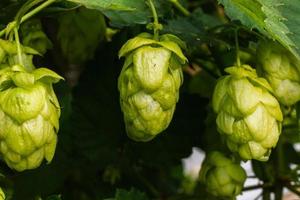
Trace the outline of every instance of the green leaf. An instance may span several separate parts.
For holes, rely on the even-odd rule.
[[[299,2],[296,0],[282,1],[284,0],[217,0],[224,5],[226,13],[231,19],[236,20],[240,20],[242,24],[243,24],[250,28],[250,29],[255,28],[268,37],[278,41],[279,42],[288,49],[296,56],[299,57],[300,51],[296,48],[300,46],[300,40],[299,36],[294,36],[296,32],[293,32],[293,30],[297,31],[299,26],[300,18],[298,10],[294,8],[299,6]],[[285,14],[288,12],[290,14]]]
[[[148,19],[150,15],[149,9],[147,5],[146,6],[145,1],[137,0],[100,0],[102,1],[96,0],[68,0],[70,1],[81,4],[91,9],[95,9],[99,10],[111,20],[111,24],[118,27],[131,25],[132,24],[144,24],[148,23]]]
[[[131,4],[132,0],[100,0],[102,1],[96,0],[69,0],[69,1],[77,3],[83,5],[88,8],[95,9],[104,10],[102,9],[109,10],[118,10],[127,11],[131,11],[135,10],[135,8],[130,6],[133,4]],[[138,2],[138,0],[134,0],[137,2]]]

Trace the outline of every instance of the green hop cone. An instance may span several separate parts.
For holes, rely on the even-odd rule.
[[[60,106],[52,87],[53,83],[57,82],[62,78],[54,72],[45,68],[36,69],[31,72],[27,72],[21,65],[14,65],[0,70],[0,146],[0,151],[3,158],[10,168],[20,171],[37,168],[45,158],[49,162],[53,159],[57,141],[57,134],[59,127]]]
[[[206,157],[201,167],[199,174],[199,181],[205,185],[208,192],[216,196],[223,197],[231,199],[241,193],[244,183],[246,179],[246,173],[242,167],[237,163],[232,160],[221,153],[216,151],[209,153]]]
[[[81,8],[64,13],[59,19],[58,37],[63,55],[70,64],[81,64],[92,58],[97,47],[101,41],[105,39],[106,31],[106,25],[104,17],[100,12],[96,10],[92,10],[85,8],[81,7]]]
[[[188,61],[183,54],[181,48],[184,48],[184,44],[180,39],[175,36],[167,34],[160,36],[159,40],[154,40],[152,35],[147,33],[143,33],[125,43],[119,52],[119,56],[126,58],[122,71],[119,77],[118,84],[120,95],[120,100],[121,108],[124,114],[124,119],[128,136],[135,141],[148,141],[152,139],[158,134],[167,128],[172,118],[176,104],[179,98],[179,89],[182,83],[182,65]]]
[[[270,93],[272,89],[267,81],[263,78],[257,77],[256,71],[246,64],[240,67],[230,67],[225,69],[225,71],[230,74],[219,79],[215,88],[212,101],[214,111],[217,113],[217,123],[218,131],[225,136],[227,145],[231,151],[238,153],[242,159],[246,160],[250,159],[254,159],[262,161],[267,161],[271,152],[271,148],[275,147],[279,138],[281,131],[281,124],[283,117],[278,100]]]
[[[275,95],[280,103],[289,106],[294,104],[300,100],[300,61],[286,49],[278,43],[271,41],[265,41],[260,43],[257,49],[257,59],[259,66],[258,71],[261,75],[267,79],[273,89]]]
[[[53,45],[47,36],[43,31],[42,25],[39,19],[33,19],[28,21],[27,21],[23,24],[21,26],[22,43],[26,46],[30,47],[38,51],[39,53],[44,54],[45,54],[47,50],[52,48]]]

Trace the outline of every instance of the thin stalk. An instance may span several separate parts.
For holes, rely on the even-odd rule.
[[[276,169],[278,176],[277,175],[277,180],[275,188],[275,200],[281,200],[283,195],[283,187],[281,183],[280,178],[283,174],[284,176],[285,168],[285,161],[282,141],[281,138],[280,138],[277,145],[276,151],[277,157],[276,162],[277,160],[276,167],[277,165]]]
[[[254,185],[246,187],[243,188],[243,191],[255,190],[256,189],[263,188],[267,188],[267,189],[271,187],[272,185],[269,183],[263,183],[265,184]]]
[[[251,186],[245,187],[244,186],[243,191],[246,191],[258,189],[263,187],[263,185],[255,185]]]
[[[275,200],[282,200],[283,194],[283,188],[280,182],[277,182],[275,189]]]
[[[177,1],[179,0],[169,0],[182,14],[186,16],[190,16],[191,13],[184,7],[180,4],[181,3]]]
[[[20,41],[18,32],[18,28],[14,28],[15,42],[16,40],[17,48],[17,52],[19,64],[22,64],[20,65],[24,66],[22,56],[22,51]]]
[[[35,6],[43,1],[44,0],[29,0],[31,1],[27,1],[20,9],[17,13],[15,17],[15,21],[18,23],[19,23],[22,17],[23,16],[31,9]]]
[[[47,1],[37,7],[26,14],[21,18],[20,23],[21,23],[27,20],[45,8],[56,1],[57,0],[47,0]],[[13,29],[15,28],[17,24],[16,21],[13,21],[12,23],[11,21],[12,27],[9,27]],[[0,37],[1,37],[5,34],[7,29],[6,28],[1,31],[0,32]]]
[[[238,33],[238,29],[236,29],[235,32],[235,38],[236,52],[236,58],[237,66],[240,67],[241,65],[239,53],[239,48]]]
[[[157,40],[159,36],[159,29],[160,23],[159,25],[158,17],[154,4],[152,0],[148,0],[149,4],[153,17],[154,21],[153,23],[154,39],[156,39]]]
[[[263,195],[263,200],[271,200],[270,195],[270,190],[269,189],[265,189],[264,188],[263,193],[262,197]]]
[[[58,0],[47,0],[47,1],[34,9],[26,14],[21,18],[21,23],[27,20],[42,10],[50,5],[56,1]]]

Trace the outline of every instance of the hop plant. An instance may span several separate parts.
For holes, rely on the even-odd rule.
[[[207,191],[212,194],[220,197],[231,198],[236,196],[241,193],[244,183],[246,179],[246,173],[242,167],[237,163],[235,163],[232,159],[228,158],[220,152],[214,151],[208,154],[205,159],[202,165],[201,169],[199,173],[199,181],[205,184]]]
[[[218,131],[225,136],[227,145],[231,151],[238,153],[242,159],[246,160],[250,159],[254,159],[262,161],[267,161],[271,152],[271,149],[276,146],[281,130],[281,123],[283,118],[279,103],[275,97],[270,93],[272,89],[266,80],[257,76],[256,71],[247,65],[243,65],[240,67],[230,67],[224,70],[230,74],[225,76],[218,81],[214,91],[212,102],[214,111],[217,113],[217,123]]]
[[[40,20],[38,19],[33,19],[28,21],[27,21],[23,24],[22,25],[20,31],[21,29],[22,40],[23,45],[28,46],[38,51],[39,53],[44,54],[45,54],[47,50],[52,48],[52,43],[47,36],[43,31],[42,25]]]
[[[300,100],[300,61],[286,49],[278,43],[271,41],[265,41],[260,43],[257,49],[257,60],[259,64],[258,72],[267,79],[273,89],[275,95],[280,103],[289,106],[294,104]]]
[[[152,139],[159,133],[167,128],[172,118],[179,95],[179,89],[182,82],[182,66],[187,60],[180,47],[184,48],[184,43],[177,37],[168,34],[160,36],[159,40],[154,40],[152,34],[143,33],[124,44],[119,53],[119,57],[126,57],[124,65],[118,81],[118,86],[120,93],[120,101],[122,112],[123,110],[127,134],[130,138],[136,141],[148,141]]]

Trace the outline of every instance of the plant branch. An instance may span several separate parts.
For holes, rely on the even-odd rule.
[[[271,184],[267,183],[264,184],[254,185],[246,187],[243,188],[243,191],[247,191],[252,190],[263,188],[268,188],[272,186]]]
[[[179,0],[169,0],[182,14],[186,16],[190,16],[191,13],[184,7],[180,4],[181,3],[177,1]]]
[[[20,23],[21,23],[27,20],[42,10],[47,7],[51,4],[55,2],[57,0],[47,0],[47,1],[37,7],[26,14],[21,18]],[[17,25],[17,23],[18,22],[14,21],[10,23],[6,28],[1,31],[0,32],[0,37],[1,37],[5,34],[8,29],[8,26],[10,30],[14,29]]]

